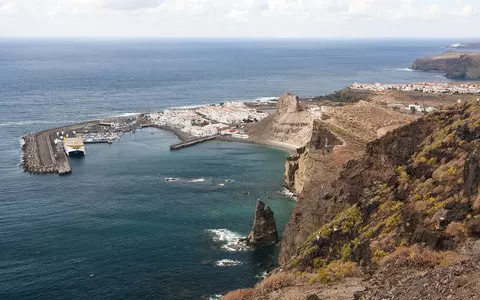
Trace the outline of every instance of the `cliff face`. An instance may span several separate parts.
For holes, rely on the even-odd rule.
[[[438,71],[445,72],[447,78],[456,79],[461,79],[476,80],[480,78],[480,53],[476,52],[447,52],[439,56],[416,59],[412,66],[412,70],[431,71]]]
[[[358,159],[350,162],[342,169],[338,178],[332,185],[333,189],[323,195],[331,205],[347,207],[306,239],[301,246],[290,254],[297,253],[294,259],[284,257],[282,262],[284,266],[312,270],[318,267],[318,263],[327,264],[337,260],[353,261],[367,267],[403,247],[422,245],[437,251],[456,250],[470,237],[478,239],[480,231],[480,175],[480,157],[478,149],[480,145],[480,104],[474,103],[453,107],[420,120],[399,129],[367,145],[366,153]]]
[[[367,143],[375,139],[380,132],[385,133],[390,130],[385,129],[411,122],[413,117],[400,114],[371,103],[361,101],[357,104],[340,107],[322,107],[322,116],[312,123],[312,131],[309,142],[286,161],[286,185],[297,194],[297,205],[294,209],[292,216],[284,231],[279,259],[280,263],[286,263],[305,240],[322,225],[329,221],[338,213],[349,206],[349,201],[332,201],[335,189],[334,181],[339,178],[341,169],[346,162],[359,156],[365,151]],[[352,192],[351,198],[357,193]],[[355,182],[351,185],[356,186]]]

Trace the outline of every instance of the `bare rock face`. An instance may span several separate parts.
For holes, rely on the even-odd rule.
[[[301,110],[301,108],[299,104],[299,100],[298,96],[294,95],[295,94],[286,93],[278,99],[277,106],[277,111],[276,109],[277,114],[288,114],[298,112],[302,111]]]
[[[247,238],[247,245],[254,247],[261,247],[277,243],[278,241],[278,234],[275,221],[274,215],[270,207],[265,205],[260,199],[257,204],[255,214],[254,225],[252,230]]]

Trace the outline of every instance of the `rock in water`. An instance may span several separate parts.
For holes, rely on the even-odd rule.
[[[254,247],[261,247],[277,243],[278,241],[278,234],[275,221],[274,214],[270,207],[265,205],[260,199],[257,204],[255,213],[254,226],[247,239],[247,244]]]
[[[294,95],[295,94],[286,93],[279,98],[277,104],[277,111],[276,109],[277,114],[286,114],[295,113],[301,111],[301,108],[299,104],[299,100],[298,96]]]

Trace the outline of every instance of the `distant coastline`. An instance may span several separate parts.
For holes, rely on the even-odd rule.
[[[465,80],[480,80],[480,52],[465,52],[449,51],[437,56],[420,58],[416,59],[413,63],[411,67],[412,70],[425,71],[431,71],[444,72],[446,77],[450,79]]]

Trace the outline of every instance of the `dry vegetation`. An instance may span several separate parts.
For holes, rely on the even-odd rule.
[[[287,287],[294,285],[302,279],[298,277],[291,273],[284,273],[279,273],[273,274],[269,276],[259,283],[252,289],[242,289],[233,291],[224,296],[223,300],[239,300],[256,299],[260,297],[267,294],[281,289]]]
[[[390,254],[380,260],[380,265],[390,268],[429,268],[452,265],[466,259],[466,257],[459,254],[459,253],[452,251],[436,251],[417,245],[406,247],[400,247]]]

